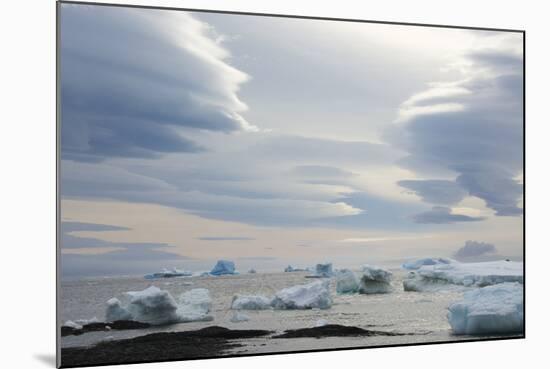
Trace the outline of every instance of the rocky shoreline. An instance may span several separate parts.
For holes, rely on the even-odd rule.
[[[110,364],[181,360],[215,357],[230,355],[229,350],[244,346],[237,340],[252,338],[278,339],[287,338],[355,337],[407,335],[403,333],[369,330],[357,327],[332,324],[318,327],[287,330],[283,334],[272,335],[276,332],[265,330],[234,330],[217,326],[213,326],[193,331],[155,333],[128,339],[101,342],[93,346],[64,348],[61,351],[62,367],[106,365]],[[97,331],[102,329],[90,330],[104,323],[93,323],[93,327],[84,326],[82,330]],[[132,324],[120,323],[119,328],[126,324],[132,328]]]

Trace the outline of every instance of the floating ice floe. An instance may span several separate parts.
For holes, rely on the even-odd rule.
[[[454,334],[461,335],[499,334],[514,333],[519,333],[523,332],[523,284],[517,283],[502,283],[496,285],[484,287],[466,292],[462,301],[454,303],[449,306],[448,319]]]
[[[412,261],[407,262],[402,264],[402,268],[404,269],[411,270],[416,270],[420,268],[425,265],[451,264],[451,263],[455,262],[454,260],[446,258],[438,257],[434,257],[436,258],[424,258]]]
[[[516,282],[523,283],[523,263],[510,261],[499,261],[472,263],[461,263],[455,261],[449,264],[442,264],[423,266],[415,272],[411,272],[407,278],[403,281],[404,291],[424,291],[437,290],[443,288],[456,287],[482,287],[507,282]]]
[[[258,272],[253,268],[252,268],[247,272],[250,274],[255,274]]]
[[[122,306],[122,303],[116,298],[112,298],[107,302],[106,317],[106,321],[110,322],[120,320],[130,320],[158,325],[184,322],[199,321],[206,321],[214,319],[211,316],[207,315],[210,309],[211,301],[208,290],[204,289],[194,289],[184,293],[181,295],[179,305],[168,291],[162,290],[154,286],[152,286],[142,291],[128,292],[126,293],[131,298],[127,306]]]
[[[362,270],[362,274],[360,278],[359,292],[363,294],[370,294],[387,293],[391,292],[391,285],[392,273],[389,271],[379,267],[375,266],[367,265],[363,265]]]
[[[235,269],[235,265],[233,261],[223,260],[219,260],[210,273],[212,275],[218,276],[223,275],[229,275],[236,274]]]
[[[357,293],[359,290],[359,280],[354,272],[350,270],[346,269],[341,269],[336,275],[336,289],[337,293],[342,294],[348,294]]]
[[[232,301],[231,308],[235,310],[261,310],[270,309],[273,298],[269,298],[265,296],[257,295],[235,295]]]
[[[145,275],[144,278],[147,279],[156,279],[167,278],[182,277],[186,277],[191,276],[194,274],[191,272],[185,271],[181,271],[176,268],[174,268],[171,270],[166,269],[162,272],[158,272],[150,274]]]
[[[231,322],[236,323],[243,322],[251,320],[250,319],[247,315],[237,311],[237,312],[234,313],[230,320]]]
[[[330,308],[332,304],[332,300],[330,294],[330,287],[328,279],[323,281],[318,281],[308,284],[294,286],[278,291],[273,298],[272,305],[275,309],[314,309],[312,308],[326,309]]]
[[[295,268],[290,265],[288,265],[284,270],[284,272],[302,272],[307,271],[307,269],[299,268]]]

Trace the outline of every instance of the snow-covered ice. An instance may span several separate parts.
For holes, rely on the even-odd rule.
[[[449,306],[448,319],[454,334],[461,335],[465,334],[469,335],[519,333],[523,332],[523,284],[517,283],[502,283],[496,285],[484,287],[466,292],[462,301],[454,303]]]
[[[411,270],[416,270],[425,265],[449,264],[456,261],[453,260],[448,258],[437,257],[433,257],[435,258],[423,258],[412,261],[407,262],[402,264],[402,268],[404,269]]]
[[[345,294],[356,293],[359,291],[359,280],[354,272],[347,269],[343,269],[336,273],[336,287],[337,293],[341,294]]]
[[[273,298],[269,298],[265,296],[257,295],[235,295],[232,301],[231,308],[235,310],[261,310],[270,309]]]
[[[481,287],[507,282],[516,282],[523,283],[523,263],[510,261],[493,261],[491,262],[467,263],[453,262],[449,264],[440,264],[423,266],[416,271],[409,274],[408,278],[403,281],[403,286],[406,291],[426,291],[447,288],[450,286]]]
[[[132,320],[157,325],[185,322],[213,320],[208,314],[211,306],[211,301],[208,290],[204,289],[194,289],[181,294],[179,304],[168,291],[162,290],[154,286],[152,286],[142,291],[135,291],[126,293],[130,298],[129,303],[125,306],[116,298],[112,298],[107,302],[106,317],[106,321],[110,322],[118,320]]]
[[[329,280],[325,280],[321,281],[317,281],[309,284],[293,286],[279,291],[276,293],[271,305],[276,309],[310,309],[314,308],[327,309],[332,306],[332,299],[330,295]]]
[[[235,265],[233,261],[223,260],[218,260],[216,265],[214,267],[210,272],[211,275],[219,276],[220,275],[229,275],[236,274],[235,271]]]
[[[359,292],[363,294],[370,294],[387,293],[391,292],[391,285],[392,273],[385,269],[376,266],[366,265],[362,265],[362,274],[360,280]]]
[[[250,320],[249,316],[238,311],[235,311],[233,315],[230,320],[231,322],[236,323],[248,321]]]

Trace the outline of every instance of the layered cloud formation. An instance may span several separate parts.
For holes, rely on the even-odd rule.
[[[104,7],[74,6],[63,4],[61,16],[61,30],[62,152],[63,158],[81,161],[101,161],[112,157],[155,158],[164,153],[181,152],[200,152],[204,148],[184,136],[186,131],[195,129],[228,132],[257,129],[239,114],[248,108],[237,96],[238,89],[249,78],[246,74],[228,64],[229,53],[219,43],[216,35],[208,25],[183,12],[175,12]]]
[[[522,177],[523,165],[523,84],[523,55],[516,35],[487,36],[484,46],[467,53],[457,63],[461,77],[458,81],[432,83],[428,89],[413,96],[402,104],[396,126],[388,135],[389,141],[403,148],[408,152],[408,156],[400,161],[400,165],[415,172],[421,179],[398,181],[399,185],[415,193],[424,201],[431,204],[448,206],[455,205],[468,196],[480,198],[498,216],[517,216],[522,214],[521,201],[524,187],[518,177]],[[448,211],[437,208],[428,214],[416,216],[416,220],[444,223],[452,220]],[[454,217],[457,222],[467,219]]]

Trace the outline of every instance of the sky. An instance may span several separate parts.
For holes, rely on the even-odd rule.
[[[523,41],[521,33],[298,19],[65,4],[60,5],[61,162],[61,263],[63,276],[135,275],[174,267],[195,271],[210,270],[218,259],[234,260],[238,270],[277,271],[289,264],[301,268],[330,260],[337,267],[353,268],[365,263],[391,265],[422,256],[444,256],[466,261],[506,258],[523,259]]]

